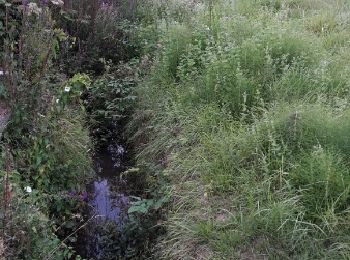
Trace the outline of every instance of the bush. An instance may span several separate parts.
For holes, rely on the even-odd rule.
[[[27,182],[20,182],[21,177],[18,172],[14,171],[9,173],[10,181],[12,185],[11,194],[11,203],[2,209],[4,209],[0,227],[4,235],[3,243],[5,251],[3,256],[9,259],[20,258],[33,258],[37,259],[50,256],[56,259],[65,259],[71,257],[74,252],[71,247],[61,241],[55,233],[54,223],[45,212],[43,214],[43,197],[39,190],[33,189],[30,193],[23,190],[28,184]],[[1,170],[0,177],[4,182],[5,172]],[[1,185],[0,190],[4,195],[3,185]],[[5,199],[3,203],[7,203]]]
[[[70,111],[64,116],[60,118],[57,122],[43,122],[49,124],[48,128],[48,132],[43,132],[37,136],[32,136],[32,146],[28,147],[27,155],[27,163],[30,167],[25,174],[28,183],[32,183],[34,187],[49,193],[54,193],[61,190],[75,190],[77,185],[84,183],[87,178],[90,174],[90,163],[89,156],[90,142],[88,132],[82,124],[82,118],[78,115],[74,115],[74,112]]]

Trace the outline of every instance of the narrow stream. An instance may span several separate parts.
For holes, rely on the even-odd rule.
[[[128,220],[128,216],[127,212],[131,195],[136,196],[137,192],[133,181],[128,180],[127,176],[122,175],[130,166],[130,156],[125,146],[114,142],[107,147],[99,150],[94,159],[94,169],[96,173],[96,178],[87,186],[88,200],[87,218],[91,220],[79,236],[80,244],[78,248],[78,253],[85,259],[124,259],[127,251],[132,246],[123,233],[123,230]]]

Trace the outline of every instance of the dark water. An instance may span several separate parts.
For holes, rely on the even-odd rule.
[[[130,166],[129,156],[125,146],[118,144],[112,144],[97,153],[94,160],[94,167],[97,175],[95,180],[87,187],[88,197],[88,206],[87,219],[90,219],[89,223],[84,229],[79,236],[79,245],[78,252],[84,259],[122,259],[128,246],[127,240],[123,235],[123,229],[128,220],[127,210],[129,205],[130,198],[130,194],[134,194],[133,186],[123,174]]]

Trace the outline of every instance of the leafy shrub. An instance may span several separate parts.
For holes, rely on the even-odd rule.
[[[20,177],[17,171],[9,173],[12,185],[11,196],[11,203],[3,212],[2,220],[0,226],[2,231],[5,236],[4,243],[5,249],[5,253],[4,257],[9,258],[32,258],[37,259],[50,256],[56,259],[65,259],[71,257],[74,252],[71,247],[61,241],[54,232],[55,230],[53,221],[49,219],[49,216],[42,212],[42,196],[39,191],[34,189],[27,193],[23,190],[23,186],[29,184],[25,182],[19,182]],[[1,170],[0,177],[4,181],[5,172]],[[0,190],[3,194],[3,185],[1,185]]]
[[[92,130],[93,128],[93,134],[97,136],[101,142],[105,142],[115,134],[111,133],[116,130],[116,124],[127,116],[134,103],[136,98],[133,94],[133,89],[137,79],[132,75],[128,75],[128,70],[126,66],[124,72],[126,75],[119,74],[119,78],[118,78],[112,74],[106,75],[98,79],[91,84],[88,89],[86,99],[85,99],[87,110],[90,113],[89,118],[89,123]],[[123,71],[122,65],[119,70]]]
[[[83,182],[89,175],[89,156],[88,152],[90,145],[88,134],[81,122],[81,118],[69,111],[64,117],[60,118],[57,123],[49,122],[49,127],[46,132],[41,133],[41,135],[32,137],[33,146],[28,147],[27,158],[30,169],[27,173],[26,179],[29,183],[33,183],[36,188],[49,192],[56,192],[59,190],[72,190],[76,189],[76,185]]]

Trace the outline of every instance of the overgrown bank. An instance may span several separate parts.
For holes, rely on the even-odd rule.
[[[253,259],[258,258],[287,259],[346,259],[350,257],[348,233],[350,172],[348,168],[349,66],[348,59],[349,47],[349,5],[347,1],[289,0],[247,0],[241,1],[215,1],[175,3],[167,8],[182,7],[175,17],[159,25],[160,39],[157,63],[151,74],[138,90],[139,100],[132,125],[138,129],[134,137],[140,144],[139,161],[152,162],[153,180],[169,182],[168,191],[171,197],[167,219],[164,225],[168,233],[158,241],[157,257],[167,259]]]
[[[136,58],[140,57],[143,44],[136,26],[141,21],[136,17],[142,17],[142,5],[134,6],[128,4],[133,1],[112,1],[97,4],[93,1],[36,1],[0,1],[0,115],[9,112],[10,117],[1,142],[1,189],[2,196],[0,214],[1,219],[0,258],[13,259],[81,259],[76,251],[78,234],[92,220],[83,214],[86,207],[87,193],[86,186],[94,176],[92,169],[91,158],[97,148],[104,145],[121,133],[115,133],[116,127],[128,114],[135,99],[131,92],[138,79],[138,71],[142,68]],[[141,219],[136,215],[123,237],[128,241],[134,239],[140,244],[138,248],[127,254],[119,255],[117,249],[121,247],[120,235],[110,230],[108,234],[111,238],[107,241],[114,255],[104,256],[104,259],[122,256],[128,258],[147,251],[145,235],[149,235],[148,227],[140,223]],[[141,198],[134,198],[135,203]],[[146,221],[149,226],[153,221]]]
[[[73,247],[77,242],[76,232],[90,220],[82,216],[86,194],[85,184],[91,180],[91,154],[95,145],[92,140],[108,143],[115,134],[115,125],[127,117],[131,118],[126,134],[134,145],[137,154],[134,166],[121,174],[121,179],[128,174],[147,183],[128,206],[129,224],[122,234],[138,243],[139,248],[122,255],[129,258],[180,259],[346,259],[350,257],[348,219],[350,176],[348,168],[349,89],[349,3],[344,0],[331,1],[311,0],[164,1],[150,0],[134,5],[135,1],[32,1],[16,2],[0,0],[0,67],[0,116],[11,110],[11,117],[1,142],[2,186],[0,254],[13,259],[56,259],[79,258]],[[120,253],[120,233],[108,232],[111,259]],[[153,249],[152,242],[160,227],[166,230]]]

